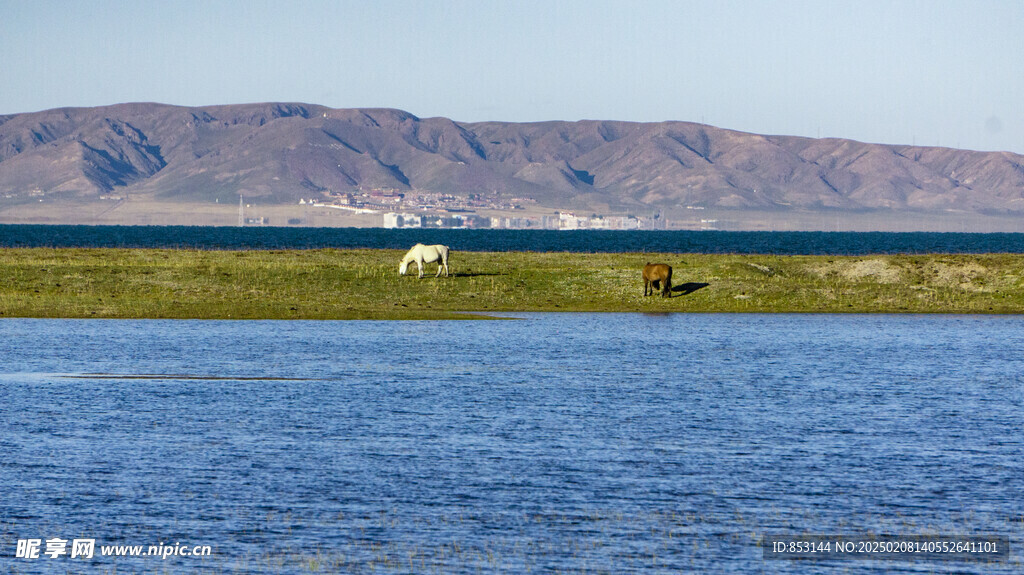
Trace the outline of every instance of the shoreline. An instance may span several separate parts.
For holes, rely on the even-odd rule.
[[[698,209],[678,207],[663,209],[668,231],[697,231],[709,229],[733,231],[907,232],[963,233],[970,230],[980,233],[1023,233],[1019,213],[980,213],[968,211],[867,208],[854,210],[801,208],[776,210],[769,209],[704,207]],[[43,201],[26,201],[0,198],[0,224],[21,225],[202,226],[219,227],[237,227],[239,214],[236,194],[231,202],[199,201],[163,201],[137,194],[131,196],[106,199],[62,198]],[[264,204],[255,202],[245,208],[243,213],[249,227],[314,228],[385,228],[384,214],[391,212],[448,213],[435,205],[433,210],[395,206],[381,207],[370,213],[361,213],[332,204]],[[470,213],[486,218],[512,219],[525,218],[542,219],[558,212],[575,211],[584,214],[599,213],[608,218],[626,217],[636,209],[611,208],[603,206],[573,207],[553,205],[528,205],[518,209],[491,207],[474,207]]]
[[[414,264],[407,276],[398,276],[397,267],[404,250],[369,249],[228,250],[83,248],[2,248],[0,258],[0,317],[162,319],[495,319],[494,314],[525,312],[754,313],[837,313],[1024,314],[1024,254],[956,254],[841,256],[531,252],[453,252],[449,277],[434,278],[435,266],[428,265],[423,279],[417,279]],[[673,297],[644,296],[640,270],[648,260],[673,266]]]

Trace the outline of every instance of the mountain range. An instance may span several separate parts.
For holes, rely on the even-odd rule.
[[[957,211],[1010,214],[1024,212],[1024,156],[1006,152],[983,152],[935,147],[874,144],[842,139],[759,135],[688,122],[558,121],[528,123],[460,122],[445,118],[421,118],[396,109],[337,109],[295,102],[194,107],[133,103],[91,108],[69,108],[0,116],[0,197],[10,202],[45,193],[48,198],[88,199],[116,193],[167,202],[237,201],[239,194],[266,203],[288,204],[329,192],[380,189],[533,199],[543,207],[585,209],[597,206],[611,210],[668,209],[692,206],[755,210],[862,210]]]

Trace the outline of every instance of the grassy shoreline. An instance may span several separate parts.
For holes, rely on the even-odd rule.
[[[940,255],[803,256],[676,254],[596,254],[517,252],[452,252],[451,277],[433,278],[433,264],[424,278],[397,275],[397,264],[405,250],[348,250],[214,251],[151,249],[74,249],[20,248],[0,250],[0,317],[262,319],[463,319],[477,317],[463,312],[582,311],[627,312],[962,313],[1024,314],[1024,254]],[[644,297],[640,271],[648,260],[673,265],[673,298]]]

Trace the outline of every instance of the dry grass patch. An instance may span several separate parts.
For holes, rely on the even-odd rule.
[[[863,259],[855,258],[837,258],[824,261],[815,261],[807,266],[807,271],[822,278],[838,278],[849,282],[868,281],[875,283],[892,284],[899,283],[904,279],[901,269],[886,259],[880,258]]]

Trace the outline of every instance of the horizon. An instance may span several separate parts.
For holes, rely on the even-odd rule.
[[[869,0],[861,3],[788,1],[771,3],[646,1],[624,5],[612,1],[551,3],[532,1],[479,5],[462,0],[430,4],[398,0],[371,4],[315,0],[288,7],[262,1],[241,5],[232,2],[130,3],[111,0],[87,4],[55,0],[28,3],[0,0],[0,49],[7,57],[0,81],[15,88],[0,92],[0,114],[9,115],[54,109],[149,102],[194,107],[273,102],[299,102],[335,108],[395,108],[423,118],[443,117],[466,123],[568,121],[693,122],[746,133],[844,139],[873,143],[1024,153],[1024,112],[1017,104],[1024,96],[1024,48],[1014,26],[1024,20],[1024,4],[994,1],[900,2]]]
[[[527,121],[477,120],[468,121],[444,116],[425,116],[406,109],[376,106],[346,107],[333,107],[318,103],[298,101],[262,101],[191,105],[182,105],[151,101],[136,101],[92,106],[64,106],[28,112],[9,114],[0,114],[0,116],[14,116],[36,114],[65,109],[77,109],[81,110],[136,105],[149,105],[196,109],[223,107],[273,105],[282,104],[323,107],[332,110],[392,110],[409,114],[420,120],[436,118],[444,118],[460,124],[498,123],[517,124],[565,123],[569,124],[587,122],[612,122],[641,124],[682,123],[696,124],[726,131],[765,137],[793,137],[824,140],[846,140],[863,144],[874,145],[926,148],[939,148],[973,152],[1007,153],[1020,156],[1024,153],[1004,150],[983,150],[943,145],[930,145],[926,143],[887,142],[860,140],[835,136],[807,136],[798,134],[776,133],[761,133],[687,120],[677,120],[673,119],[644,121],[615,119],[611,118],[582,118],[574,120],[531,120]]]

